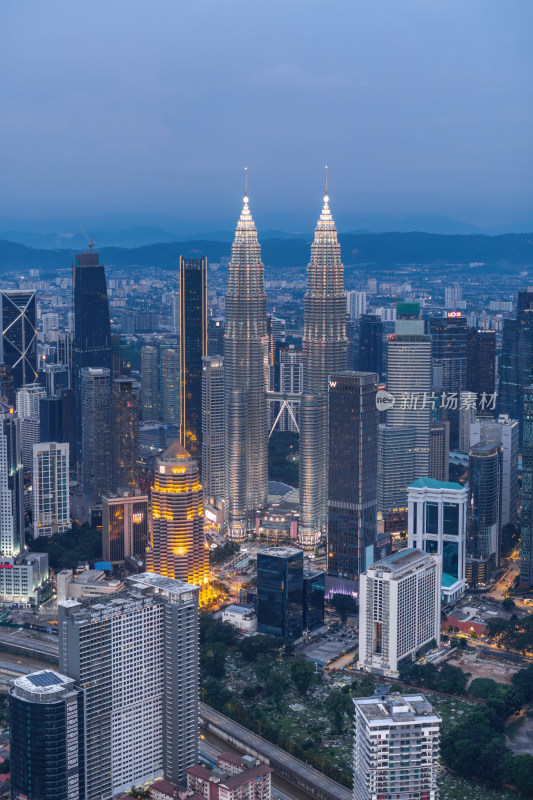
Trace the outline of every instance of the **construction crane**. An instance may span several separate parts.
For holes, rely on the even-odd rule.
[[[77,223],[81,230],[88,243],[89,247],[89,252],[91,252],[95,242],[95,238],[94,236],[90,237],[89,236],[80,221],[79,222],[79,219]]]

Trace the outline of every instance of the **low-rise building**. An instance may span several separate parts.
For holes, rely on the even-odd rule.
[[[241,633],[253,633],[257,631],[257,616],[255,607],[247,603],[241,603],[228,606],[222,611],[222,618],[223,622],[228,622],[238,629]]]
[[[271,768],[255,759],[246,756],[241,758],[235,757],[228,753],[221,753],[217,760],[217,767],[211,770],[199,765],[195,765],[187,770],[187,788],[204,800],[250,800],[271,800]]]
[[[124,583],[117,579],[107,578],[104,570],[90,569],[84,569],[74,577],[72,569],[65,569],[60,571],[57,575],[57,602],[63,602],[68,599],[78,599],[111,595],[116,593],[124,589]]]

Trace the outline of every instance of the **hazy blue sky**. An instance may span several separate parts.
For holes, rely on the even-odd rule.
[[[339,221],[374,216],[444,215],[484,226],[533,222],[532,174],[533,88],[533,3],[529,0],[153,0],[2,0],[0,7],[0,218],[18,220],[82,219],[88,224],[172,224],[179,219],[225,224],[238,214],[242,195],[242,167],[249,166],[249,191],[254,215],[261,226],[296,230],[313,226],[321,203],[323,164],[329,163],[331,205]]]

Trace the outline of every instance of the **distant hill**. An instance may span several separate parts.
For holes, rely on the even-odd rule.
[[[411,232],[407,233],[352,233],[339,235],[343,259],[345,266],[373,265],[377,268],[406,264],[468,264],[472,262],[483,262],[486,269],[497,268],[502,270],[533,266],[533,234],[504,234],[496,236],[474,235],[446,235]],[[170,243],[156,243],[133,248],[105,247],[100,250],[101,260],[106,265],[120,267],[155,267],[175,270],[180,254],[191,257],[205,254],[210,262],[231,255],[231,244],[223,241],[192,240]],[[52,270],[70,267],[76,251],[64,249],[49,250],[33,248],[0,239],[0,272],[29,269],[35,267]],[[311,235],[307,238],[269,238],[261,241],[264,264],[273,268],[304,267],[309,262]]]

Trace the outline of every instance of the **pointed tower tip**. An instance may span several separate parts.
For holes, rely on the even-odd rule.
[[[243,199],[245,204],[249,203],[248,202],[247,180],[247,167],[245,167],[244,170],[245,190]]]
[[[325,187],[324,202],[327,203],[329,199],[328,194],[328,167],[329,166],[325,165]]]

